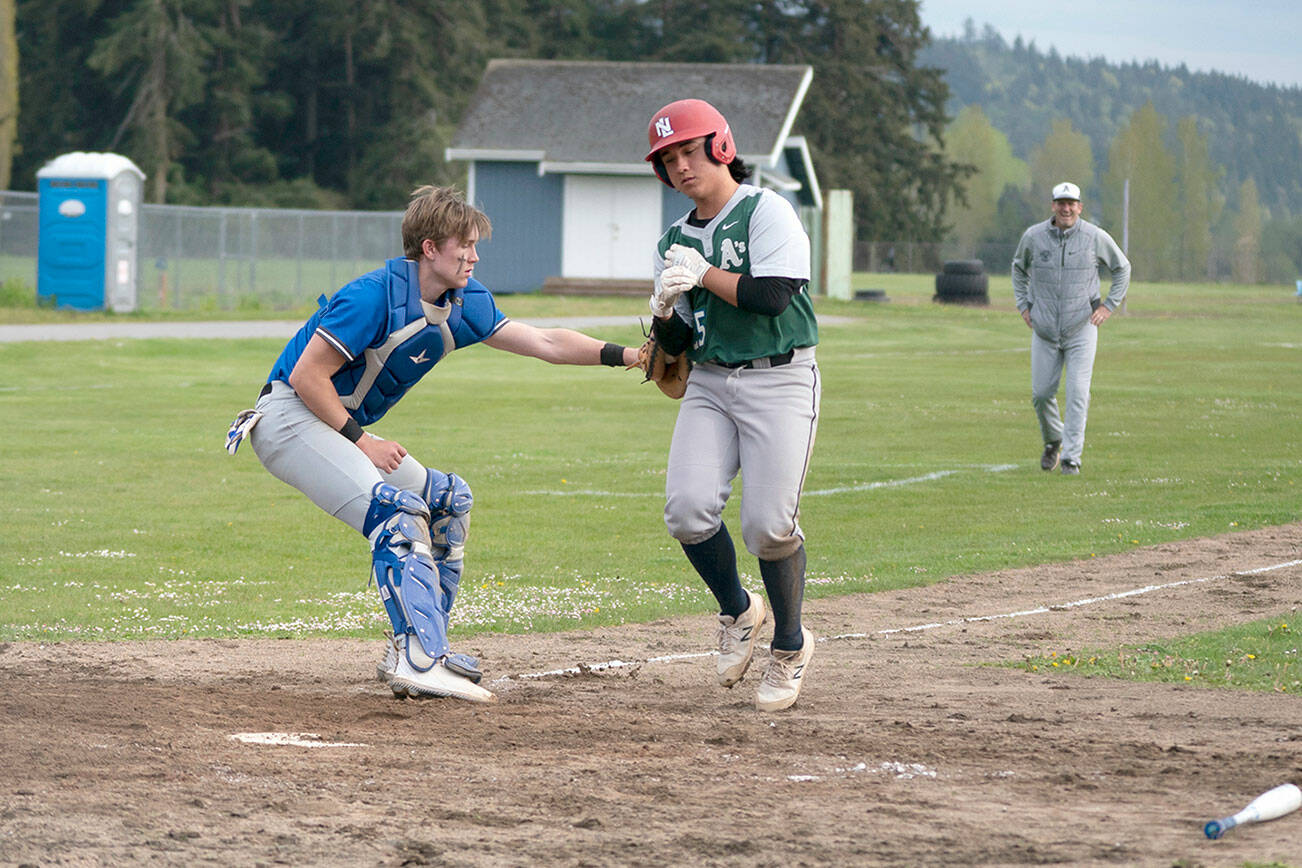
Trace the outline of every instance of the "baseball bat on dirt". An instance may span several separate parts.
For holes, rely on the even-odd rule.
[[[1291,783],[1286,783],[1269,790],[1251,801],[1247,806],[1234,815],[1206,823],[1203,830],[1208,839],[1218,839],[1225,833],[1236,826],[1249,823],[1262,822],[1278,818],[1299,808],[1302,804],[1302,789]]]

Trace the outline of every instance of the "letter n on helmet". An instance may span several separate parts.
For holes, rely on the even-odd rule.
[[[648,127],[649,151],[644,160],[651,162],[660,181],[673,188],[661,161],[657,157],[658,153],[670,145],[700,137],[707,137],[710,156],[720,164],[727,165],[737,156],[735,142],[728,123],[721,113],[707,101],[696,99],[686,99],[672,102],[655,113]]]

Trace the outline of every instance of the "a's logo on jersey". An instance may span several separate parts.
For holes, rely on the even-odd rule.
[[[673,130],[670,118],[667,115],[656,120],[655,125],[656,134],[660,138],[664,138],[673,134]]]
[[[741,255],[745,249],[745,242],[738,242],[734,243],[732,239],[724,239],[720,245],[720,260],[719,267],[728,270],[745,265]]]
[[[430,360],[426,354],[426,350],[422,349],[418,355],[409,357],[414,364],[421,364],[428,363]]]

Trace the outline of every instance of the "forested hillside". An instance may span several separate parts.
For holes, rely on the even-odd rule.
[[[1150,101],[1158,113],[1173,121],[1190,115],[1197,119],[1199,131],[1208,138],[1210,160],[1225,168],[1225,189],[1235,189],[1250,177],[1255,181],[1262,205],[1277,217],[1302,216],[1302,89],[1257,84],[1240,77],[1167,67],[1156,64],[1111,64],[1102,59],[1064,58],[1052,49],[1047,54],[1019,39],[1010,44],[989,28],[979,37],[935,40],[920,52],[920,62],[943,69],[949,89],[949,114],[954,117],[965,105],[980,105],[995,127],[1007,136],[1016,155],[1024,159],[1044,140],[1053,120],[1067,118],[1088,137],[1099,164],[1104,165],[1110,144],[1134,112]]]
[[[1148,278],[1270,280],[1290,283],[1302,274],[1302,89],[1260,85],[1234,76],[1147,64],[1112,64],[1103,60],[1066,57],[1017,40],[1010,44],[991,28],[970,26],[963,37],[934,41],[920,52],[920,62],[941,69],[949,89],[948,113],[955,119],[946,136],[949,156],[978,168],[967,182],[968,200],[949,209],[956,237],[968,244],[1013,237],[1030,221],[1047,218],[1046,185],[1068,175],[1086,190],[1087,217],[1103,222],[1120,240],[1123,229],[1123,191],[1129,181],[1129,232],[1132,259]]]

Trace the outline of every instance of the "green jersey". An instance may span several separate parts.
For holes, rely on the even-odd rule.
[[[807,286],[810,275],[810,242],[794,210],[786,200],[771,191],[743,183],[722,210],[703,227],[688,223],[688,214],[674,223],[658,241],[656,275],[662,270],[665,251],[675,243],[698,249],[710,264],[724,271],[758,277],[787,277],[804,282],[783,313],[772,317],[732,306],[701,286],[681,296],[675,311],[694,329],[694,340],[687,356],[695,362],[712,361],[733,364],[787,352],[795,348],[814,346],[818,341],[817,324]]]

